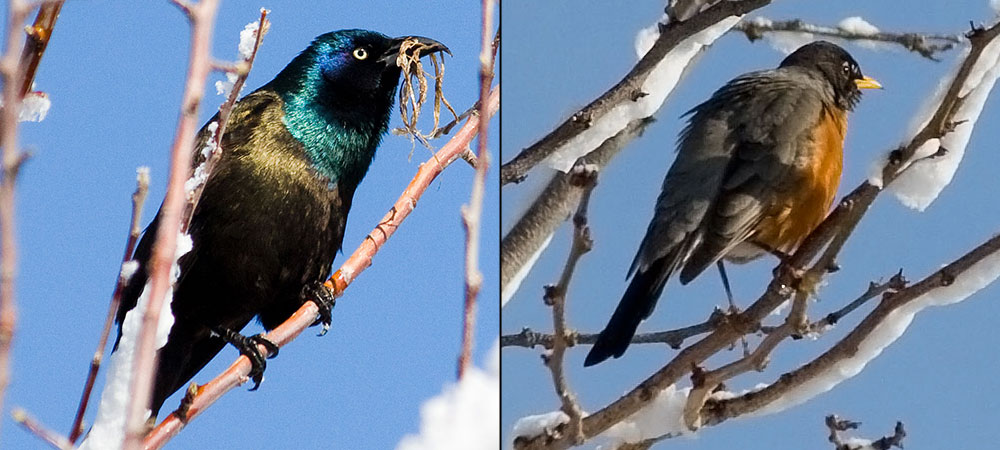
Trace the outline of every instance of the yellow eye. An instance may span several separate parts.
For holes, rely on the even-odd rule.
[[[352,53],[354,58],[358,60],[364,60],[368,57],[368,53],[364,48],[360,47],[355,49],[354,49]]]

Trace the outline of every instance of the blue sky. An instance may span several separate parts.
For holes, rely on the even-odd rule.
[[[164,0],[149,2],[66,2],[39,72],[36,87],[48,93],[54,105],[44,123],[23,123],[22,144],[35,155],[21,173],[18,188],[20,263],[18,282],[19,323],[13,346],[12,379],[5,398],[0,435],[4,448],[45,448],[44,444],[9,420],[10,407],[22,407],[64,434],[69,428],[112,290],[126,236],[136,166],[151,166],[152,184],[142,226],[152,218],[164,194],[169,149],[175,128],[187,62],[189,24],[177,9]],[[459,161],[434,182],[408,220],[338,302],[330,333],[319,339],[312,328],[269,362],[265,381],[256,393],[240,388],[228,394],[175,438],[169,448],[393,448],[402,435],[418,431],[420,405],[454,379],[461,332],[464,240],[458,208],[468,201],[473,169]],[[240,29],[258,17],[260,6],[270,7],[272,24],[247,84],[247,93],[268,81],[317,35],[342,28],[368,28],[393,36],[413,34],[435,38],[449,46],[455,56],[447,59],[446,94],[455,109],[464,110],[478,99],[479,3],[424,2],[416,6],[395,2],[252,2],[226,1],[219,10],[212,55],[224,61],[235,58]],[[387,136],[365,180],[357,190],[344,241],[345,255],[338,255],[336,266],[347,257],[386,212],[430,153],[419,146],[408,160],[412,145],[405,137]],[[491,170],[483,218],[481,268],[485,274],[477,325],[475,359],[478,365],[493,343],[498,326],[497,293],[498,199],[495,170]],[[229,365],[238,354],[229,347],[194,379],[202,384]],[[215,95],[213,75],[201,109],[204,122],[224,99]],[[498,148],[499,125],[493,120],[490,147]],[[245,333],[259,333],[260,326],[252,323]]]
[[[832,413],[863,422],[862,436],[876,438],[891,432],[896,419],[907,424],[906,448],[989,448],[1000,440],[997,411],[982,398],[1000,387],[995,345],[1000,335],[993,323],[1000,288],[994,284],[959,305],[930,309],[917,316],[907,333],[855,377],[806,404],[777,415],[735,421],[701,431],[695,439],[679,438],[660,447],[714,449],[828,448],[823,417]],[[627,9],[615,2],[507,2],[505,16],[506,51],[517,56],[504,70],[506,112],[519,120],[504,123],[502,157],[505,162],[620,79],[635,62],[633,45],[636,32],[659,18],[665,2],[659,0],[632,1]],[[602,172],[589,209],[594,249],[579,262],[569,294],[568,322],[582,333],[600,331],[626,288],[625,275],[648,223],[664,175],[673,159],[675,139],[683,123],[678,117],[731,78],[748,71],[775,67],[783,56],[761,40],[751,44],[744,36],[730,33],[702,55],[658,113],[655,122]],[[908,210],[887,194],[880,197],[840,256],[841,271],[831,278],[810,310],[813,317],[835,310],[864,291],[868,283],[902,268],[910,280],[916,281],[992,236],[1000,223],[1000,209],[996,205],[1000,102],[995,91],[986,106],[953,182],[925,213]],[[853,189],[867,176],[871,162],[900,142],[913,114],[954,63],[954,50],[938,64],[902,50],[876,51],[849,44],[864,73],[878,79],[886,89],[867,92],[849,120],[841,194]],[[952,33],[968,31],[969,21],[992,22],[988,1],[924,2],[851,0],[840,2],[777,2],[756,13],[774,19],[798,18],[831,26],[848,16],[861,16],[884,30]],[[637,345],[623,357],[585,370],[582,365],[588,346],[569,350],[567,359],[568,380],[586,410],[593,411],[624,394],[677,353],[662,346]],[[558,409],[559,403],[537,350],[503,349],[502,435],[507,436],[517,417]],[[569,248],[571,228],[564,225],[502,314],[502,333],[513,333],[524,327],[551,331],[551,315],[541,301],[542,286],[557,280]],[[700,321],[725,300],[717,275],[709,272],[685,287],[670,281],[656,311],[639,331],[667,330]],[[807,361],[830,346],[872,308],[869,304],[817,341],[791,341],[776,349],[766,373],[745,375],[727,386],[736,390],[767,382]],[[776,263],[772,258],[729,270],[737,302],[745,306],[759,295]],[[525,184],[503,188],[502,228],[505,232],[549,178],[544,168],[530,173]],[[710,369],[739,356],[734,351],[710,360]]]

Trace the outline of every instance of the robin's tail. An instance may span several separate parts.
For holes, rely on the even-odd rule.
[[[584,366],[591,366],[599,363],[613,356],[617,358],[623,355],[625,351],[630,344],[640,322],[651,314],[671,272],[665,268],[667,258],[660,258],[645,270],[638,270],[633,277],[618,306],[609,321],[585,359]]]

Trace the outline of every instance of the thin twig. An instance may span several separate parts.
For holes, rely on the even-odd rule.
[[[474,116],[433,156],[419,167],[416,175],[390,210],[370,234],[326,283],[339,297],[359,274],[371,265],[374,256],[405,218],[411,213],[420,197],[446,166],[458,159],[458,154],[468,146],[478,129],[479,116]],[[186,399],[186,417],[182,420],[175,412],[166,417],[159,425],[146,436],[144,443],[145,449],[159,449],[185,426],[227,392],[246,381],[251,365],[246,356],[240,356],[229,368],[208,383],[195,389],[195,395]],[[285,345],[314,323],[318,315],[318,307],[312,302],[305,303],[285,322],[267,334],[266,338],[280,347]],[[496,85],[490,95],[488,114],[482,120],[489,120],[499,107],[500,88]]]
[[[860,428],[861,423],[840,418],[836,415],[828,415],[825,419],[825,423],[829,430],[828,440],[834,444],[835,450],[858,450],[869,448],[876,450],[888,450],[893,447],[903,448],[902,440],[906,435],[903,423],[897,421],[892,435],[886,436],[868,444],[864,445],[857,443],[844,442],[840,437],[840,433],[850,430],[855,430]]]
[[[729,32],[743,32],[750,41],[758,40],[766,33],[807,33],[818,36],[857,41],[881,42],[899,45],[926,58],[937,61],[936,54],[941,52],[948,51],[964,41],[961,35],[953,34],[917,33],[912,32],[906,33],[879,32],[873,33],[863,33],[848,31],[838,27],[832,27],[809,24],[799,19],[780,21],[773,21],[760,17],[747,20],[742,20],[733,27]]]
[[[202,179],[206,180],[212,172],[221,156],[223,150],[222,145],[222,138],[225,134],[231,113],[239,97],[249,73],[253,66],[257,52],[262,42],[263,37],[269,29],[271,23],[267,18],[269,10],[261,8],[254,44],[250,56],[237,62],[233,65],[239,68],[226,101],[220,106],[216,119],[218,124],[214,132],[209,138],[210,142],[208,145],[213,151],[202,164]],[[197,184],[188,195],[187,202],[182,220],[182,230],[186,232],[205,186],[204,182]],[[219,70],[218,65],[213,64],[214,70]]]
[[[208,74],[211,70],[211,35],[219,0],[202,0],[195,4],[186,4],[179,0],[175,2],[188,14],[191,27],[191,47],[187,78],[178,126],[171,152],[171,165],[166,195],[160,210],[157,236],[148,265],[150,294],[141,327],[134,356],[134,370],[132,376],[124,446],[125,450],[136,450],[140,448],[146,430],[145,423],[151,397],[156,365],[155,338],[161,310],[170,281],[171,267],[175,258],[176,242],[181,226],[185,203],[184,183],[190,176],[191,162],[197,129],[198,110]]]
[[[53,430],[48,429],[25,411],[16,407],[12,413],[13,420],[54,448],[62,450],[71,450],[74,446],[69,440]]]
[[[574,225],[571,249],[559,280],[555,286],[547,286],[545,290],[545,301],[552,309],[554,335],[552,349],[543,358],[551,374],[556,393],[561,403],[561,410],[569,417],[565,427],[568,439],[575,445],[583,444],[585,438],[582,428],[582,410],[567,382],[563,368],[565,350],[572,344],[565,317],[567,294],[574,271],[580,258],[592,249],[593,244],[587,220],[587,213],[590,195],[597,181],[598,173],[595,166],[577,165],[570,172],[573,179],[573,184],[581,190],[581,199],[574,217]]]
[[[820,320],[810,324],[809,328],[811,332],[820,332],[828,327],[835,325],[838,321],[858,308],[869,300],[877,297],[887,292],[893,293],[906,288],[907,281],[900,270],[887,281],[883,283],[879,283],[871,282],[866,292],[839,310],[830,313]]]
[[[122,261],[121,270],[117,278],[114,290],[100,338],[91,362],[89,371],[68,439],[71,444],[75,444],[84,431],[83,421],[102,361],[108,338],[121,300],[122,292],[130,278],[126,276],[125,266],[130,260],[141,231],[140,223],[144,204],[148,193],[149,179],[148,169],[140,168],[137,172],[137,187],[132,196],[132,211],[129,228],[129,232]]]
[[[466,232],[465,273],[465,295],[461,351],[458,360],[458,378],[461,379],[471,359],[475,318],[476,300],[484,278],[478,267],[479,251],[479,228],[482,211],[486,176],[490,163],[490,155],[487,148],[487,134],[489,122],[481,119],[478,125],[478,147],[476,155],[475,173],[469,204],[462,207],[461,214],[463,226]],[[492,0],[482,0],[482,9],[480,71],[479,117],[487,117],[487,102],[493,78],[493,66],[494,62],[490,34],[493,28],[493,14],[494,6]],[[438,114],[435,109],[435,129]],[[436,87],[435,91],[440,93],[440,88]]]
[[[672,330],[637,334],[631,339],[631,344],[666,344],[674,349],[679,349],[685,340],[694,336],[710,332],[718,326],[726,315],[721,309],[714,309],[708,320],[701,323]],[[540,346],[546,349],[551,349],[553,344],[553,335],[534,331],[529,328],[524,328],[519,333],[501,336],[500,347],[514,346],[528,348]],[[579,345],[593,345],[599,337],[598,333],[581,334],[573,331],[569,340],[572,346]]]

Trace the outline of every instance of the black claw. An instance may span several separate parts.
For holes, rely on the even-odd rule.
[[[318,336],[324,336],[328,331],[332,321],[332,310],[336,303],[336,296],[333,290],[321,282],[316,282],[304,286],[302,290],[302,297],[303,301],[313,301],[317,306],[319,311],[317,320],[311,326],[322,324],[322,328]]]
[[[266,368],[266,359],[277,357],[280,348],[261,334],[248,337],[226,328],[217,327],[212,330],[223,339],[237,348],[239,352],[250,360],[251,365],[251,369],[248,375],[254,383],[253,387],[248,390],[252,391],[257,390],[263,379],[263,374]],[[266,356],[260,352],[258,345],[263,345],[267,351]]]

